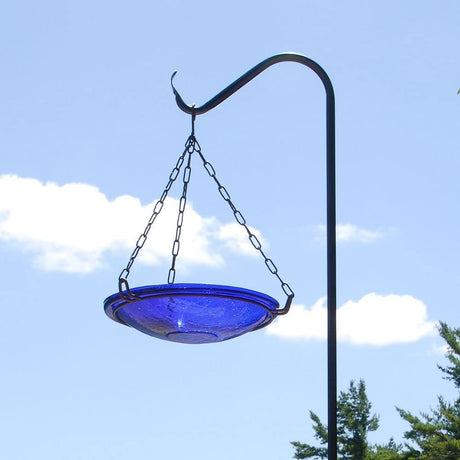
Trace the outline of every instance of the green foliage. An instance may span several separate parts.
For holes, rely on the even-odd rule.
[[[402,459],[410,460],[410,457],[405,457],[403,450],[403,444],[396,444],[392,437],[387,444],[383,445],[377,445],[373,446],[371,451],[366,458],[366,460],[404,460]]]
[[[348,392],[341,392],[338,401],[338,408],[337,413],[338,427],[337,431],[338,437],[338,452],[342,454],[344,459],[363,459],[368,451],[367,434],[378,429],[379,425],[379,418],[375,415],[370,416],[371,404],[367,398],[364,380],[360,380],[357,387],[352,380]]]
[[[460,459],[460,395],[453,403],[449,403],[439,396],[437,407],[428,413],[421,413],[419,417],[397,407],[397,409],[402,418],[410,424],[410,430],[403,435],[409,442],[407,446],[414,459],[421,460],[434,460],[439,459],[456,460]],[[444,374],[446,379],[453,382],[460,392],[460,328],[449,328],[446,324],[441,322],[439,328],[440,334],[448,344],[448,350],[446,356],[451,366],[446,367],[438,366]]]
[[[343,460],[362,460],[366,458],[370,450],[367,440],[367,434],[378,429],[378,417],[375,415],[371,415],[371,404],[368,399],[366,393],[366,389],[364,381],[360,380],[357,385],[352,380],[348,392],[341,392],[338,399],[337,406],[337,426],[338,452]],[[310,412],[310,417],[313,422],[314,435],[319,441],[321,446],[317,447],[297,442],[290,443],[295,447],[294,458],[299,459],[311,458],[322,459],[327,458],[327,447],[322,447],[327,445],[327,426],[323,425],[316,413]]]
[[[295,447],[295,451],[294,458],[299,459],[312,458],[323,459],[327,459],[328,451],[327,447],[315,447],[307,444],[303,444],[299,442],[290,442]],[[319,440],[321,445],[327,445],[328,438],[327,427],[322,424],[318,416],[310,410],[310,417],[313,422],[314,437]]]
[[[454,382],[456,387],[460,392],[460,328],[449,328],[445,323],[441,322],[439,328],[440,336],[447,342],[448,348],[446,356],[452,366],[445,367],[438,366],[441,371],[446,375],[445,378]]]

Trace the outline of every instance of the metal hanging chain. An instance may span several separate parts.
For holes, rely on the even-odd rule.
[[[172,249],[172,260],[171,267],[168,274],[168,284],[173,284],[175,279],[176,270],[175,267],[176,261],[180,248],[180,240],[184,218],[184,213],[186,206],[188,185],[191,177],[191,165],[192,155],[196,150],[196,140],[193,134],[193,128],[192,133],[189,138],[186,145],[188,154],[187,166],[185,168],[183,174],[183,190],[182,195],[179,201],[179,208],[177,220],[175,238]]]
[[[119,276],[119,292],[121,297],[125,300],[131,301],[136,300],[136,296],[130,292],[129,285],[127,279],[130,273],[133,264],[140,251],[144,245],[151,227],[163,208],[164,202],[170,190],[172,185],[178,176],[186,155],[189,152],[192,136],[190,136],[185,145],[185,149],[179,157],[171,173],[167,184],[159,200],[155,203],[152,214],[143,232],[139,237],[136,243],[136,246],[130,257],[127,266],[122,271]],[[127,295],[126,295],[121,291],[126,291]]]
[[[156,203],[151,216],[143,232],[137,240],[135,249],[131,255],[127,265],[119,275],[119,289],[120,297],[127,301],[139,300],[137,296],[131,293],[127,279],[130,273],[133,263],[144,245],[151,227],[162,209],[166,198],[174,182],[177,178],[187,155],[187,164],[183,173],[183,188],[182,195],[179,201],[179,208],[176,226],[176,232],[172,250],[172,260],[171,267],[168,273],[168,284],[174,284],[176,270],[175,266],[180,247],[180,241],[187,199],[187,191],[191,176],[191,167],[192,155],[195,151],[201,158],[204,168],[217,185],[220,194],[230,207],[236,220],[246,231],[252,245],[261,255],[269,272],[276,276],[281,284],[281,288],[288,298],[284,309],[278,310],[278,314],[287,314],[295,294],[290,287],[281,277],[275,264],[264,252],[258,238],[249,228],[243,215],[234,205],[228,192],[217,178],[214,168],[205,158],[201,152],[201,148],[194,134],[195,112],[192,112],[192,131],[185,144],[185,148],[172,171],[167,184],[160,198]]]
[[[195,146],[196,144],[196,140],[194,135],[195,131],[195,124],[196,114],[193,109],[191,120],[191,133],[186,143],[186,150],[188,154],[187,166],[184,170],[183,177],[183,191],[179,203],[179,208],[176,226],[176,231],[175,238],[172,249],[172,260],[171,267],[168,273],[168,284],[173,284],[175,279],[176,271],[175,266],[180,247],[180,238],[181,236],[187,197],[187,191],[191,176],[191,165],[192,155],[196,150]],[[195,105],[191,107],[194,109]]]
[[[279,310],[278,314],[283,314],[287,313],[294,297],[294,293],[288,284],[280,276],[277,268],[272,259],[268,258],[262,249],[262,245],[257,237],[250,229],[246,223],[246,220],[242,214],[232,202],[230,195],[224,186],[220,182],[217,177],[213,165],[206,160],[201,151],[201,147],[195,137],[194,140],[194,151],[198,153],[203,163],[204,168],[217,185],[219,192],[223,199],[227,202],[231,209],[237,222],[245,229],[248,234],[249,240],[254,248],[258,251],[264,259],[266,267],[272,274],[276,276],[281,284],[282,289],[288,298],[285,306],[283,310]]]

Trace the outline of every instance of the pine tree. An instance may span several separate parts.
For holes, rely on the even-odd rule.
[[[402,418],[410,424],[411,428],[404,436],[409,442],[408,446],[410,457],[419,460],[434,460],[439,459],[456,460],[460,459],[460,328],[449,328],[446,324],[441,322],[439,328],[440,335],[447,342],[448,350],[446,356],[451,365],[446,367],[438,366],[444,374],[444,378],[453,382],[459,394],[453,403],[447,402],[442,396],[438,396],[438,406],[428,413],[421,413],[419,418],[407,411],[397,408]]]
[[[367,397],[365,384],[363,380],[360,380],[357,385],[352,380],[348,391],[340,393],[337,404],[337,426],[338,452],[341,459],[348,460],[361,460],[365,459],[370,450],[367,440],[367,433],[377,430],[379,425],[378,418],[375,414],[371,416],[371,404]],[[321,446],[317,447],[297,442],[290,443],[295,447],[295,453],[294,458],[299,459],[311,458],[322,459],[327,458],[327,447],[321,447],[327,445],[327,426],[323,425],[317,415],[310,411],[310,417],[313,422],[314,437],[320,441]]]

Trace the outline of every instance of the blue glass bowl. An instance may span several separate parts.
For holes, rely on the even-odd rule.
[[[194,344],[219,342],[233,338],[268,325],[276,315],[279,303],[270,296],[254,291],[237,287],[200,284],[168,284],[133,288],[129,291],[139,300],[131,301],[122,299],[119,293],[113,294],[104,301],[105,312],[110,318],[154,337],[170,341]]]

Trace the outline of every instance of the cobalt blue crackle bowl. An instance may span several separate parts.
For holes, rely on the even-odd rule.
[[[171,284],[137,287],[129,290],[138,300],[132,301],[122,299],[119,293],[113,294],[104,301],[105,312],[113,320],[134,328],[144,333],[163,340],[191,344],[219,342],[230,339],[266,326],[275,318],[279,304],[275,299],[265,294],[243,288],[219,285],[193,284]]]

